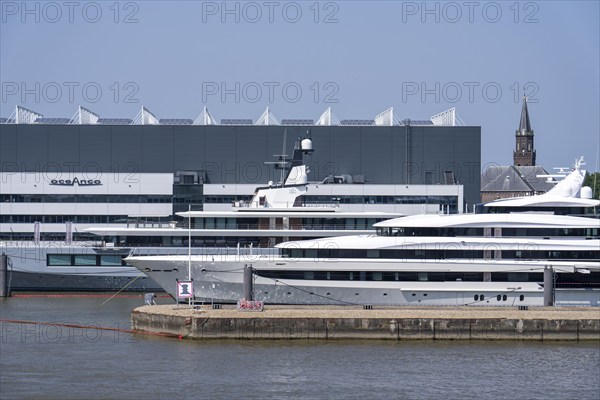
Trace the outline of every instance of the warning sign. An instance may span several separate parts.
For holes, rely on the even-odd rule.
[[[193,282],[191,281],[178,281],[177,284],[177,297],[180,298],[192,298],[193,296]]]

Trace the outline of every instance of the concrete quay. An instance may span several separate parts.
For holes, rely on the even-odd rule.
[[[221,310],[206,306],[193,308],[186,305],[152,305],[133,309],[131,316],[133,331],[175,335],[181,338],[202,339],[255,339],[259,340],[286,339],[338,340],[344,339],[411,340],[493,340],[542,341],[565,340],[575,341],[584,340],[600,341],[600,308],[586,307],[531,307],[527,310],[519,310],[515,307],[377,307],[369,311],[357,306],[266,306],[262,312],[239,311],[233,306],[224,305]]]

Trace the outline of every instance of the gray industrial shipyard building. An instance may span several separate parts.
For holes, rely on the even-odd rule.
[[[196,170],[204,183],[248,183],[260,185],[270,180],[278,181],[271,167],[264,163],[283,151],[284,131],[286,139],[285,153],[290,155],[296,138],[305,136],[309,130],[316,150],[307,161],[311,168],[310,180],[321,181],[332,175],[353,177],[354,181],[376,184],[464,184],[464,201],[468,204],[478,203],[480,194],[480,160],[481,128],[477,126],[436,126],[432,125],[370,126],[303,126],[285,125],[269,126],[247,125],[131,125],[17,124],[0,124],[0,160],[2,173],[40,173],[41,179],[55,176],[56,172],[119,173],[124,176],[148,173],[174,173]]]

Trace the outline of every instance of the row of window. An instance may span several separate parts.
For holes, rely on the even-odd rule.
[[[329,196],[305,195],[303,199],[305,203],[328,203],[351,204],[439,204],[456,206],[458,200],[456,196],[371,196],[357,195]],[[220,204],[227,203],[231,203],[242,200],[247,202],[251,202],[252,196],[242,195],[204,195],[204,203],[215,203]]]
[[[121,246],[131,245],[135,247],[154,246],[159,247],[184,246],[188,247],[188,236],[182,236],[105,236],[101,237],[96,236],[95,239],[97,241],[101,239],[107,242],[119,244]],[[263,238],[242,236],[238,237],[221,236],[203,237],[196,237],[192,236],[192,247],[237,247],[238,243],[242,246],[248,246],[252,243],[256,248]],[[277,243],[270,243],[271,247]],[[264,238],[266,241],[270,238]]]
[[[63,194],[1,194],[0,202],[29,203],[173,203],[179,203],[183,202],[227,204],[242,200],[248,202],[252,199],[252,195],[211,195],[193,194],[187,195],[179,194],[175,196],[165,195],[109,195]],[[439,204],[457,207],[457,196],[374,196],[348,195],[346,196],[304,196],[305,203],[333,203],[346,204]]]
[[[31,232],[0,232],[0,241],[34,241],[34,234]],[[40,235],[40,241],[65,241],[66,233],[53,233],[55,232],[46,233],[42,232]],[[73,237],[72,241],[81,241],[98,242],[99,238],[94,235],[85,233],[73,232]]]
[[[484,228],[467,228],[459,227],[455,228],[451,227],[439,228],[411,227],[388,227],[377,229],[377,235],[382,236],[409,236],[432,237],[450,237],[475,236],[480,237],[484,236]],[[598,236],[598,229],[568,228],[501,228],[501,237],[551,237],[574,236]]]
[[[350,281],[354,280],[361,281],[398,281],[439,282],[453,282],[457,281],[474,282],[480,282],[484,281],[484,273],[458,272],[411,272],[365,271],[289,271],[267,270],[259,270],[255,272],[260,276],[273,279],[317,280]],[[489,278],[492,282],[539,282],[543,280],[543,273],[529,273],[525,272],[513,273],[492,272]]]
[[[543,283],[543,272],[493,272],[489,273],[475,272],[409,272],[387,271],[302,271],[258,270],[257,275],[268,278],[275,279],[316,280],[349,281],[389,281],[412,282],[454,282],[458,281],[471,282],[535,282],[539,284]],[[555,288],[587,287],[596,288],[600,287],[600,272],[592,272],[588,274],[574,273],[560,273],[555,275]],[[484,300],[483,294],[474,300]]]
[[[172,196],[168,195],[99,195],[97,194],[93,195],[77,194],[73,195],[69,194],[44,194],[40,195],[34,194],[2,194],[0,197],[0,202],[31,203],[172,203]]]
[[[526,212],[538,212],[542,210],[547,213],[552,213],[556,215],[566,215],[595,217],[596,215],[593,210],[593,208],[579,207],[566,207],[562,206],[550,207],[528,206],[523,206],[505,207],[490,205],[492,206],[485,207],[481,204],[476,205],[476,213],[491,213],[495,214],[498,213],[503,214],[515,212],[521,213]]]
[[[255,272],[260,276],[273,279],[318,280],[347,281],[394,281],[437,282],[453,282],[457,281],[474,282],[535,282],[539,283],[543,282],[543,272],[493,272],[489,273],[475,272],[411,272],[377,271],[291,271],[269,270],[260,270]],[[556,288],[589,287],[600,287],[600,272],[591,272],[590,274],[570,273],[555,274],[555,282]],[[483,300],[484,296],[480,295],[479,300]]]
[[[386,196],[382,195],[378,196],[349,195],[335,196],[312,196],[308,195],[303,198],[308,202],[329,203],[333,201],[342,204],[435,204],[452,205],[456,206],[458,200],[457,196],[430,196],[424,195],[402,196],[393,195],[391,196]]]
[[[63,223],[67,222],[92,224],[113,223],[125,223],[129,220],[127,215],[49,215],[0,215],[0,223],[32,223],[36,222],[47,223]]]
[[[373,224],[382,221],[382,218],[289,218],[289,228],[293,230],[312,230],[319,229],[342,230],[367,229],[372,229]],[[192,221],[192,227],[198,229],[271,229],[267,218],[194,218]],[[274,229],[283,229],[282,218],[275,218],[275,222]]]
[[[47,254],[47,265],[50,266],[122,266],[127,265],[123,260],[122,255],[106,255],[84,254]]]
[[[207,203],[214,204],[227,204],[232,203],[240,201],[250,202],[254,196],[250,195],[204,195],[203,203]]]
[[[421,249],[417,248],[396,250],[339,249],[335,248],[325,249],[301,249],[287,248],[282,250],[282,256],[297,259],[306,259],[332,261],[337,259],[352,258],[394,259],[401,260],[413,259],[426,260],[450,260],[497,259],[495,253],[501,253],[499,259],[539,260],[543,259],[560,260],[600,260],[600,250],[594,251],[565,250],[561,251],[528,250],[526,246],[524,250],[512,250],[492,251],[498,249],[492,243],[487,250],[468,250],[456,249],[460,244],[449,244],[446,249]],[[535,244],[528,247],[535,248]]]
[[[509,297],[505,294],[498,294],[496,297],[496,301],[507,301]],[[484,295],[474,295],[474,300],[477,301],[484,301],[485,299]],[[525,300],[525,295],[520,294],[522,295],[519,295],[519,301],[522,301],[521,302]],[[330,296],[333,294],[330,292],[326,292],[325,294],[326,296]],[[416,292],[411,294],[412,298],[417,296]],[[428,294],[426,293],[422,293],[423,298],[428,296]],[[261,293],[263,293],[268,296],[269,291],[265,291]],[[389,293],[385,292],[381,294],[384,296],[387,296],[388,294]],[[289,295],[292,295],[292,292],[288,292],[285,294]],[[357,292],[354,296],[358,296],[361,294]],[[417,301],[421,302],[421,300]]]
[[[496,297],[496,301],[507,301],[508,297],[506,294],[498,294]],[[474,295],[474,300],[477,301],[484,301],[485,299],[484,295],[482,294],[480,295]],[[519,297],[519,301],[524,301],[525,297],[524,295],[520,295]]]

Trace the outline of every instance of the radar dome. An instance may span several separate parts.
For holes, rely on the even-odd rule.
[[[304,150],[313,150],[313,146],[312,141],[311,139],[306,138],[301,141],[301,149]]]
[[[591,199],[592,197],[592,190],[589,186],[585,186],[581,188],[581,198],[587,199]]]

